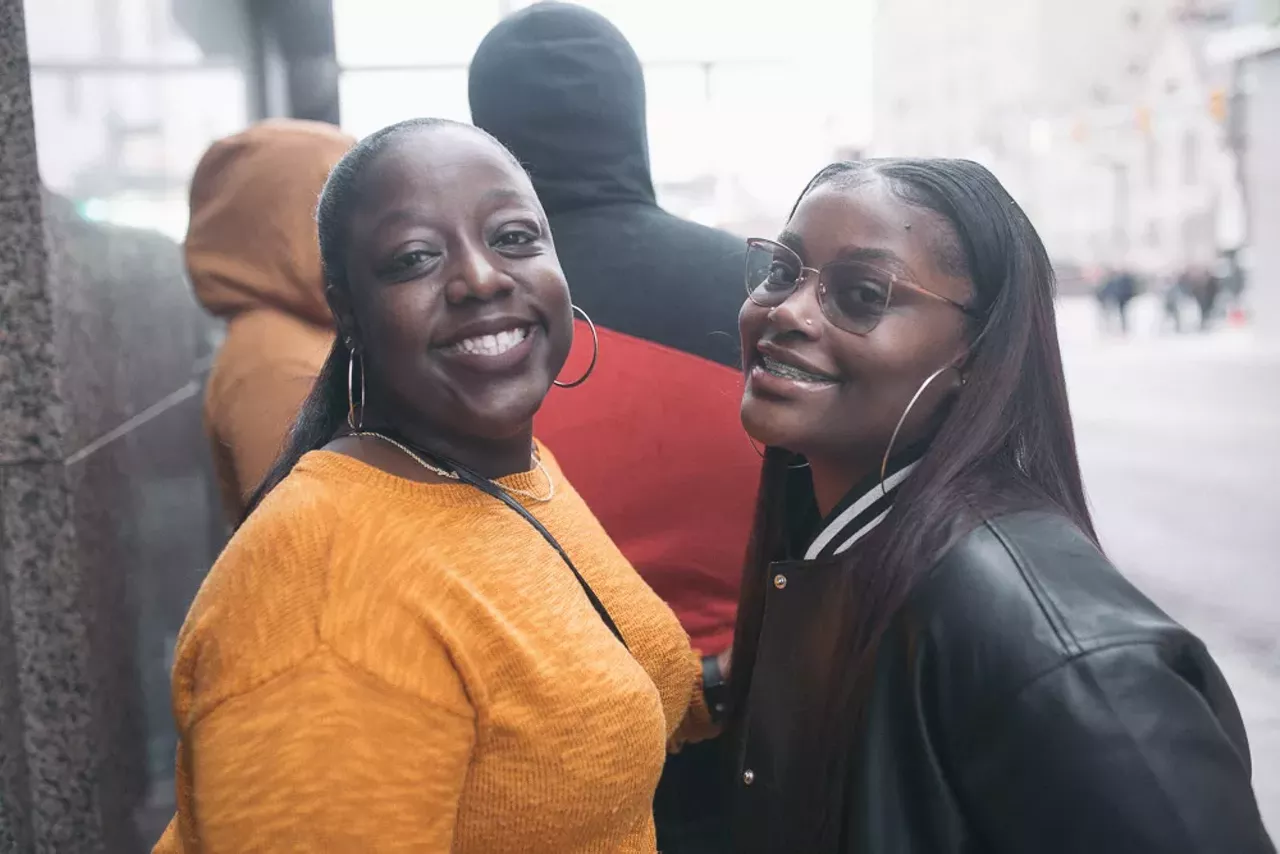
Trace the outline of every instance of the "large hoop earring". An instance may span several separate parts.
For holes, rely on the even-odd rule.
[[[885,485],[887,467],[891,453],[901,430],[911,410],[932,382],[948,370],[953,369],[960,370],[952,365],[945,365],[927,377],[912,397],[897,423],[883,457],[880,472],[880,484],[882,491],[882,495],[888,496],[888,491]],[[962,375],[961,383],[963,386],[964,382]]]
[[[750,444],[753,449],[762,460],[765,458],[765,453],[761,450],[752,437],[748,433],[747,437]],[[806,460],[803,464],[787,466],[788,470],[798,470],[810,467],[810,463]]]
[[[355,365],[357,358],[357,351],[352,347],[349,351],[348,382],[348,400],[349,408],[347,418],[347,422],[351,430],[356,431],[362,429],[365,404],[365,376],[363,358],[360,359],[360,387],[359,418],[356,413],[357,407],[354,390]]]
[[[593,342],[593,353],[591,361],[584,374],[573,382],[561,382],[553,379],[553,385],[562,388],[574,388],[583,384],[592,374],[596,366],[599,354],[599,340],[597,330],[591,319],[584,310],[575,305],[571,305],[572,311],[583,319],[589,327]]]

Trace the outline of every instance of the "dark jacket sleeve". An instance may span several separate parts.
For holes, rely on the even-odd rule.
[[[1074,657],[1031,682],[1003,709],[980,723],[965,751],[960,783],[964,808],[989,850],[1003,854],[1274,854],[1275,849],[1264,830],[1251,784],[1247,741],[1236,705],[1219,671],[1197,640],[1189,638],[1179,644],[1149,643],[1113,645]]]

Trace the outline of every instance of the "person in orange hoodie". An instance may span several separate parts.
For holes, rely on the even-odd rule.
[[[190,221],[185,245],[186,263],[196,296],[209,313],[227,320],[227,334],[207,384],[204,413],[227,522],[239,523],[247,500],[278,455],[302,401],[308,395],[334,340],[334,322],[326,300],[314,213],[317,200],[331,169],[356,141],[329,124],[276,118],[214,143],[198,164],[190,189]]]

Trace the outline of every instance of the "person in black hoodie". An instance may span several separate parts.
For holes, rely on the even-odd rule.
[[[527,167],[550,222],[556,248],[576,304],[596,322],[599,358],[589,382],[577,389],[552,391],[534,426],[628,559],[676,613],[698,649],[708,656],[705,675],[713,705],[719,676],[714,656],[730,645],[760,463],[740,425],[741,380],[735,323],[740,302],[746,242],[729,234],[678,218],[658,207],[649,166],[643,69],[623,34],[599,14],[568,4],[546,1],[507,17],[485,37],[470,65],[469,92],[473,123],[499,138]],[[655,799],[660,849],[669,853],[722,851],[728,775],[715,741],[692,747],[671,758]],[[591,342],[590,330],[580,324],[579,337]],[[563,380],[573,381],[579,372],[567,369]]]

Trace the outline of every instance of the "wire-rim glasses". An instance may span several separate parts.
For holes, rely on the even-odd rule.
[[[773,308],[782,304],[796,291],[810,273],[816,277],[818,303],[825,317],[836,327],[853,334],[864,335],[873,331],[888,310],[895,288],[905,288],[951,305],[971,317],[975,314],[965,305],[908,281],[892,271],[860,260],[844,259],[831,262],[818,269],[804,266],[799,254],[784,244],[761,238],[747,240],[745,283],[749,300],[760,307]]]

